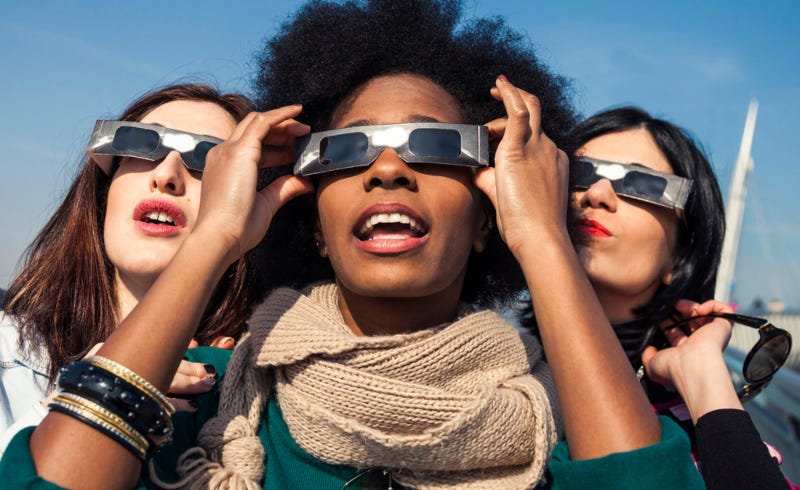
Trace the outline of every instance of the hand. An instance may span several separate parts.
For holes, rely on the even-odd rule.
[[[715,318],[702,325],[698,322],[691,322],[686,325],[692,335],[688,335],[679,328],[672,328],[663,332],[672,347],[660,350],[648,345],[642,355],[642,361],[650,378],[663,384],[679,385],[678,376],[686,377],[687,371],[696,365],[701,366],[711,357],[722,358],[722,353],[731,337],[732,326],[729,321],[721,318]],[[677,303],[675,309],[684,317],[693,317],[712,313],[733,312],[729,306],[712,299],[701,304],[685,299]]]
[[[208,238],[220,240],[228,251],[227,260],[231,263],[258,243],[265,234],[271,220],[281,206],[296,196],[314,191],[313,185],[306,179],[289,175],[278,178],[261,191],[257,191],[258,169],[288,164],[293,160],[293,146],[295,138],[308,133],[309,127],[292,119],[300,113],[301,106],[294,105],[260,113],[252,113],[239,123],[229,139],[213,148],[208,154],[203,178],[197,224],[193,233],[205,233]]]
[[[196,395],[210,391],[216,383],[217,375],[215,368],[210,365],[182,360],[168,390],[169,395]],[[193,404],[193,400],[174,397],[168,397],[177,411],[194,411],[198,408]],[[228,345],[232,348],[233,339],[229,337],[218,337],[213,340],[211,345],[221,347]],[[58,393],[54,389],[41,403],[46,407]],[[90,349],[85,357],[93,356],[103,344],[102,342],[96,344]],[[192,339],[188,346],[190,349],[199,346],[196,340]]]
[[[197,410],[197,406],[194,400],[181,398],[181,395],[195,395],[204,393],[210,391],[216,383],[217,375],[215,368],[210,365],[182,360],[174,377],[171,383],[168,391],[169,395],[178,395],[168,397],[177,411],[187,411],[191,412]]]
[[[509,117],[488,122],[490,139],[500,140],[495,155],[495,167],[482,169],[476,175],[475,184],[489,197],[497,212],[497,225],[503,239],[518,259],[523,246],[534,236],[538,240],[555,235],[562,242],[567,239],[566,224],[566,212],[568,201],[568,158],[541,130],[539,100],[533,95],[514,86],[503,77],[499,77],[491,91],[492,96],[503,102]]]

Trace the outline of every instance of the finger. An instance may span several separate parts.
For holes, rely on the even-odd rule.
[[[653,346],[647,346],[643,351],[641,355],[641,359],[642,363],[645,367],[649,371],[648,367],[650,364],[653,357],[658,353],[658,349]]]
[[[307,135],[310,131],[310,126],[299,122],[293,119],[288,119],[277,124],[272,127],[262,142],[267,145],[278,146],[293,146],[294,141],[297,137]]]
[[[523,102],[526,106],[528,110],[530,127],[533,134],[537,134],[541,133],[541,107],[540,100],[533,94],[523,89],[517,87],[516,89]]]
[[[235,340],[231,337],[224,337],[220,336],[222,337],[217,337],[211,341],[210,346],[219,348],[227,350],[233,350],[235,344]]]
[[[509,82],[503,76],[496,78],[496,86],[501,96],[508,117],[508,121],[505,133],[505,137],[521,145],[528,139],[530,132],[530,115],[529,110],[518,90]]]
[[[255,112],[250,112],[239,122],[231,135],[226,141],[235,141],[240,139],[245,130],[250,124],[257,113]]]
[[[180,373],[176,373],[169,387],[168,393],[181,395],[196,394],[204,393],[210,391],[216,383],[215,377],[210,376],[199,378],[194,376],[190,376]]]
[[[241,136],[241,140],[247,140],[253,138],[259,141],[263,142],[272,128],[287,120],[297,116],[301,112],[302,108],[299,104],[297,104],[255,114],[255,115],[245,129]]]
[[[674,347],[680,345],[688,336],[679,328],[672,328],[663,332],[670,345]]]
[[[493,206],[497,209],[497,197],[496,182],[495,169],[491,168],[481,168],[476,174],[474,178],[475,185],[488,197]]]
[[[199,346],[199,343],[193,338],[192,338],[189,343],[187,349],[195,348]]]
[[[176,411],[183,412],[193,412],[197,411],[198,407],[196,400],[190,400],[178,398],[170,397],[169,399]]]
[[[276,179],[259,192],[267,201],[270,205],[272,209],[276,211],[286,203],[292,199],[301,195],[311,193],[315,190],[314,186],[310,180],[300,177],[286,175]]]
[[[491,148],[496,148],[505,133],[507,122],[507,117],[503,117],[491,121],[485,124],[487,126],[488,130],[489,143]]]
[[[274,167],[293,163],[295,159],[295,155],[293,147],[281,146],[264,146],[261,151],[261,155],[259,163],[259,168],[263,168]]]

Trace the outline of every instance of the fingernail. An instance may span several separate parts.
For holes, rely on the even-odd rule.
[[[497,79],[505,83],[509,83],[509,81],[505,75],[501,74],[499,75],[498,75]]]
[[[217,378],[217,374],[216,370],[214,366],[209,364],[204,364],[203,366],[205,370],[209,377],[216,379]]]
[[[199,404],[196,400],[192,399],[190,400],[188,400],[188,404],[193,408],[195,409],[199,408]]]
[[[216,382],[216,375],[212,376],[209,376],[206,378],[202,380],[202,383],[208,386],[214,386]]]

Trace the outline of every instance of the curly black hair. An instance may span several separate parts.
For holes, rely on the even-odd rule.
[[[337,108],[370,80],[378,76],[402,73],[424,76],[441,86],[457,100],[465,123],[481,124],[506,115],[503,105],[488,95],[497,75],[503,74],[516,85],[536,95],[542,107],[542,128],[559,146],[577,119],[571,100],[571,89],[568,80],[551,72],[536,56],[530,44],[521,34],[510,29],[502,18],[482,18],[462,22],[461,2],[457,0],[352,0],[344,2],[310,1],[286,22],[258,56],[259,73],[255,82],[256,103],[262,110],[300,102],[304,109],[298,119],[310,125],[315,132],[327,129]],[[308,218],[298,218],[313,208],[306,198],[288,204],[275,218],[264,244],[268,249],[267,273],[278,283],[299,287],[311,281],[334,277],[329,264],[321,259],[311,241],[312,228]],[[495,231],[485,251],[470,258],[461,299],[477,306],[489,306],[508,299],[525,285],[517,263]]]

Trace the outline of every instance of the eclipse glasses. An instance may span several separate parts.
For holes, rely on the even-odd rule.
[[[113,156],[142,158],[151,161],[161,160],[172,151],[177,151],[187,169],[199,172],[203,171],[208,151],[224,140],[208,136],[175,130],[162,126],[129,121],[97,120],[87,148],[88,153],[103,171],[108,175],[113,174]]]
[[[573,187],[587,188],[602,179],[608,179],[617,195],[653,204],[675,210],[681,215],[693,185],[692,179],[660,172],[638,164],[624,164],[580,156],[575,158],[571,163],[570,183]]]
[[[385,149],[392,148],[405,163],[424,163],[476,167],[489,166],[489,151],[488,128],[484,126],[425,122],[388,125],[358,126],[313,133],[297,139],[295,145],[296,161],[294,167],[294,175],[308,176],[335,171],[371,165]]]
[[[766,387],[772,377],[785,362],[789,356],[792,346],[792,339],[790,333],[774,326],[766,319],[731,313],[715,313],[686,318],[668,325],[664,329],[680,328],[688,336],[691,332],[685,327],[693,321],[711,318],[723,318],[735,323],[758,329],[760,338],[747,354],[742,367],[742,373],[747,384],[736,393],[742,402],[752,399]]]

